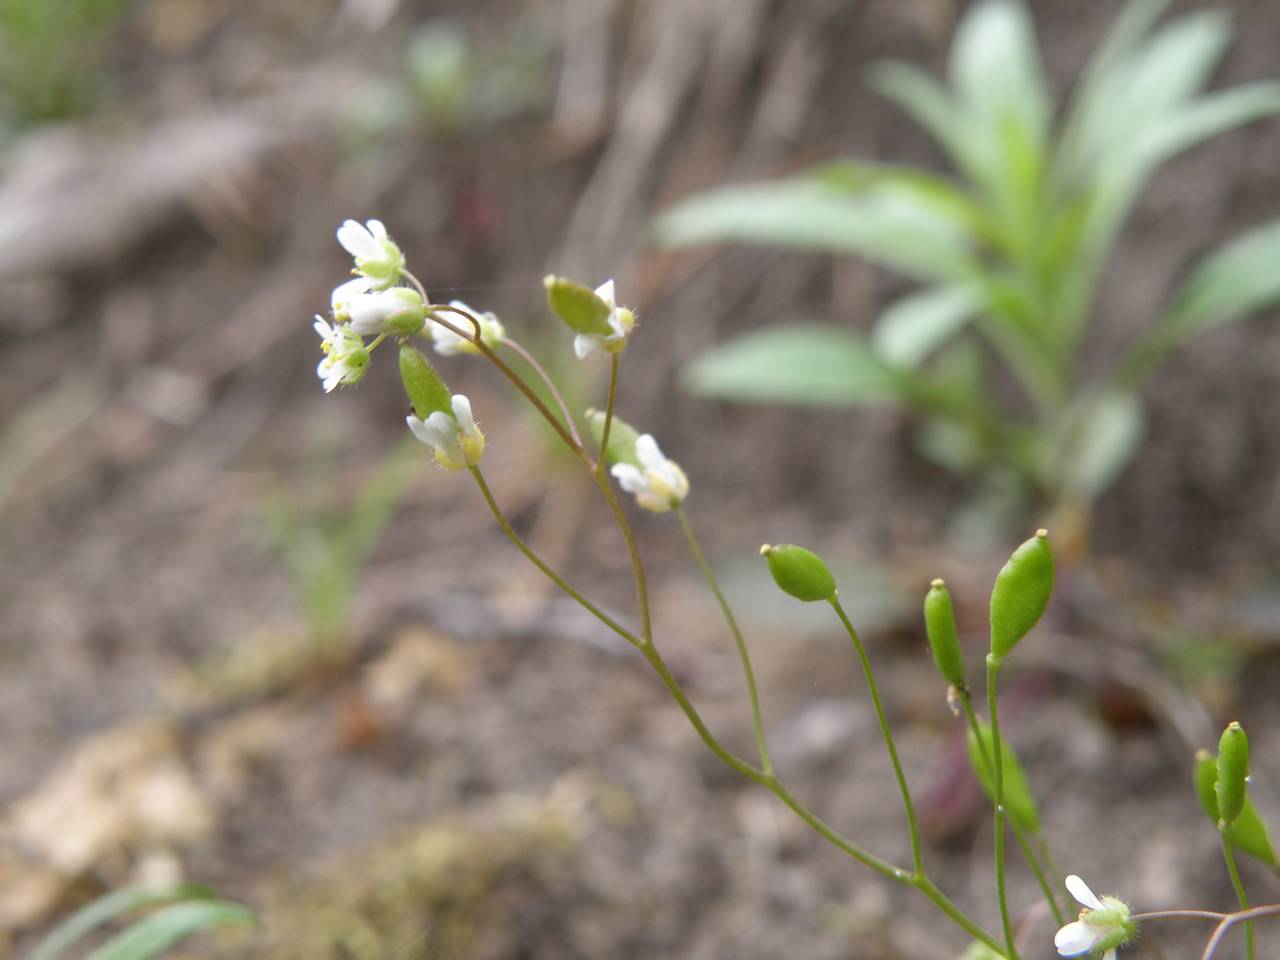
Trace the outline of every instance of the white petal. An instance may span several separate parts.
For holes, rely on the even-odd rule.
[[[662,472],[668,462],[651,434],[643,434],[636,440],[636,455],[641,465],[645,468]]]
[[[1117,952],[1116,948],[1108,949],[1101,960],[1116,960],[1116,956]]]
[[[346,220],[337,231],[337,238],[339,242],[347,252],[357,259],[375,257],[381,252],[374,238],[366,228],[354,220]]]
[[[469,400],[466,395],[452,395],[452,407],[455,419],[464,434],[473,435],[477,430]]]
[[[323,388],[326,393],[331,392],[338,386],[342,379],[344,372],[337,364],[331,364],[328,369],[327,373],[323,375]]]
[[[607,303],[612,309],[615,305],[615,288],[613,279],[609,279],[595,289],[595,294]]]
[[[618,464],[612,467],[611,472],[625,491],[635,494],[647,491],[648,487],[643,475],[638,468],[631,464]]]
[[[314,320],[313,327],[317,334],[321,336],[327,342],[334,332],[334,328],[326,321],[317,315]]]
[[[574,344],[574,349],[576,356],[580,359],[584,358],[600,345],[600,339],[596,336],[585,334],[579,334],[575,337]]]
[[[458,438],[458,424],[453,417],[442,411],[436,411],[429,416],[424,426],[433,438],[432,446],[443,451],[448,458],[458,463],[465,463],[465,455]]]
[[[388,240],[388,234],[384,225],[380,220],[372,219],[365,224],[371,236],[377,240]]]
[[[421,442],[430,446],[434,446],[434,437],[427,428],[425,423],[415,415],[406,416],[406,422],[415,438]]]
[[[1060,928],[1054,936],[1054,945],[1061,957],[1075,957],[1084,955],[1090,950],[1098,938],[1099,930],[1081,921],[1075,921]]]
[[[1065,880],[1065,884],[1068,890],[1077,901],[1083,905],[1092,909],[1102,909],[1103,905],[1079,875],[1068,875]]]
[[[370,287],[370,280],[366,277],[360,276],[345,282],[334,289],[331,295],[331,306],[336,309],[340,304],[350,304],[358,295],[367,293]]]

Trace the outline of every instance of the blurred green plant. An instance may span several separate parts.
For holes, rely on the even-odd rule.
[[[959,25],[950,56],[950,91],[913,66],[889,62],[874,69],[874,84],[936,139],[959,175],[955,180],[910,167],[841,160],[782,181],[722,188],[694,197],[657,219],[655,235],[667,247],[733,241],[860,255],[922,283],[924,288],[893,303],[876,319],[869,337],[833,325],[799,324],[754,332],[697,357],[685,370],[686,384],[699,393],[740,401],[835,407],[899,405],[919,414],[921,452],[955,472],[983,478],[988,490],[1012,489],[1018,503],[1035,494],[1056,505],[1086,510],[1135,456],[1145,425],[1138,388],[1169,354],[1199,335],[1280,301],[1280,221],[1258,228],[1202,259],[1168,298],[1158,317],[1104,376],[1086,378],[1078,363],[1098,286],[1127,215],[1148,177],[1161,162],[1217,134],[1280,111],[1280,83],[1261,82],[1199,95],[1230,39],[1226,11],[1198,10],[1152,31],[1168,0],[1133,0],[1091,60],[1057,126],[1027,10],[1012,0],[988,0],[971,9]],[[993,354],[1017,383],[1026,402],[1013,409],[994,390],[988,368]]]
[[[87,110],[101,86],[105,43],[130,6],[131,0],[0,0],[0,109],[11,124],[22,125],[63,118]]]
[[[105,926],[143,911],[147,911],[88,953],[76,953],[85,960],[149,960],[197,933],[217,927],[254,925],[256,920],[252,912],[240,905],[223,900],[213,891],[203,886],[182,884],[174,885],[128,887],[105,894],[71,915],[38,944],[27,960],[59,960],[70,955],[68,951]]]
[[[412,440],[407,440],[386,459],[360,489],[350,506],[339,506],[331,499],[319,495],[297,499],[277,494],[265,507],[266,529],[291,578],[313,639],[326,646],[341,644],[348,637],[351,600],[360,581],[360,573],[400,503],[409,479],[409,456],[416,449]]]

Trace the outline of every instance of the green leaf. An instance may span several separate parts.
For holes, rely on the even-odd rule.
[[[1132,350],[1125,367],[1130,382],[1135,382],[1149,373],[1170,352],[1197,336],[1280,303],[1280,224],[1279,220],[1255,229],[1225,246],[1197,266],[1174,295],[1169,308],[1148,333]]]
[[[212,898],[214,894],[209,888],[195,885],[175,885],[171,886],[134,886],[115,891],[98,898],[74,913],[46,936],[26,960],[57,960],[68,948],[99,927],[121,916],[149,907],[183,901]]]
[[[873,329],[871,340],[876,352],[888,362],[906,368],[913,368],[961,329],[980,307],[980,301],[970,288],[958,286],[937,287],[898,300],[881,314]]]
[[[1152,168],[1167,159],[1197,144],[1234,128],[1280,112],[1280,84],[1273,82],[1261,82],[1235,88],[1199,99],[1161,119],[1143,136],[1134,149],[1141,152],[1144,170]]]
[[[147,960],[158,955],[167,948],[200,931],[219,926],[250,926],[256,922],[254,915],[244,907],[222,901],[205,900],[184,902],[170,906],[139,921],[87,955],[85,960]]]
[[[1054,446],[1062,452],[1055,476],[1045,477],[1047,482],[1091,501],[1108,488],[1132,459],[1144,434],[1145,419],[1140,399],[1135,393],[1124,391],[1105,391],[1082,404],[1070,419],[1063,441]]]
[[[1011,819],[1020,827],[1029,833],[1035,833],[1039,828],[1039,815],[1037,806],[1024,770],[1008,740],[1001,736],[1001,768],[1005,807]],[[967,732],[966,743],[971,765],[984,793],[994,803],[993,739],[989,725],[979,718],[977,725],[981,740],[975,737],[972,728]]]
[[[904,393],[902,374],[889,368],[858,335],[830,325],[797,324],[756,331],[702,354],[684,369],[684,380],[691,389],[700,394],[748,402],[841,407],[893,403]]]
[[[972,237],[951,219],[909,194],[886,187],[874,187],[857,196],[809,178],[724,188],[693,197],[660,216],[654,225],[656,242],[673,247],[724,242],[753,243],[842,254],[857,253],[916,277],[956,279],[971,275],[977,268],[970,254]]]
[[[950,94],[931,77],[914,66],[898,62],[885,62],[874,65],[871,75],[872,86],[888,99],[894,102],[936,140],[949,155],[956,167],[972,175],[978,170],[977,159],[982,151],[980,139],[969,127],[957,104],[952,100]]]

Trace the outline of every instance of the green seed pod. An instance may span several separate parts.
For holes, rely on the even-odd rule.
[[[447,386],[436,369],[422,353],[406,343],[399,348],[399,364],[403,385],[418,418],[424,420],[437,411],[443,411],[452,415],[451,396]]]
[[[990,600],[991,652],[997,658],[1004,658],[1036,624],[1045,610],[1053,587],[1054,573],[1053,555],[1046,530],[1038,530],[1034,536],[1018,547],[996,577]]]
[[[948,683],[962,690],[965,686],[965,669],[960,651],[951,598],[943,579],[934,579],[924,601],[924,614],[928,639],[935,664],[939,672]]]
[[[1235,848],[1255,858],[1274,869],[1280,865],[1270,839],[1268,827],[1259,814],[1247,792],[1241,813],[1225,832],[1225,836]],[[1197,797],[1206,815],[1216,827],[1219,820],[1216,790],[1217,772],[1217,759],[1205,749],[1196,753],[1194,780]]]
[[[761,547],[760,552],[767,562],[772,576],[779,588],[791,596],[806,602],[812,602],[835,599],[837,591],[835,580],[825,563],[818,555],[803,547],[788,544],[775,546],[765,545]]]
[[[1219,818],[1218,825],[1223,831],[1236,821],[1243,809],[1246,793],[1246,778],[1248,774],[1248,739],[1238,722],[1233,721],[1227,727],[1220,740],[1215,789]]]
[[[608,450],[604,453],[609,464],[626,463],[638,466],[639,462],[636,452],[637,430],[615,415],[611,421]],[[589,428],[598,446],[602,442],[605,419],[605,413],[592,409],[587,409],[586,416]]]
[[[1011,819],[1027,832],[1036,832],[1039,828],[1039,817],[1038,810],[1024,770],[1007,739],[1001,737],[1001,769],[1005,808]],[[989,724],[979,719],[977,725],[981,741],[975,736],[972,728],[968,731],[966,742],[971,765],[984,793],[993,803],[995,798],[993,739]]]
[[[581,334],[604,336],[613,333],[608,321],[611,311],[610,305],[590,288],[566,279],[552,275],[543,278],[550,307],[574,332]]]

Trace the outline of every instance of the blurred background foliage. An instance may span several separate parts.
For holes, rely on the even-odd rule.
[[[1273,3],[974,4],[953,0],[0,0],[0,639],[0,956],[20,956],[103,892],[191,878],[252,909],[264,926],[183,947],[216,955],[408,957],[934,957],[959,953],[950,932],[813,845],[760,796],[714,769],[640,669],[522,567],[472,496],[403,442],[404,397],[384,363],[357,390],[322,396],[310,320],[351,265],[332,237],[344,217],[384,219],[435,297],[491,310],[561,378],[576,408],[600,403],[601,365],[578,362],[542,302],[548,270],[596,284],[612,276],[640,323],[625,359],[620,412],[688,470],[691,516],[749,631],[774,749],[799,793],[856,837],[896,837],[891,781],[843,647],[822,622],[776,600],[753,553],[760,542],[808,542],[832,561],[891,703],[941,885],[963,892],[986,859],[971,854],[987,816],[925,651],[917,600],[931,576],[945,575],[957,598],[986,596],[985,572],[1052,509],[1059,543],[1077,525],[1075,565],[1008,682],[1011,738],[1054,841],[1140,903],[1229,902],[1191,786],[1192,758],[1227,718],[1275,730],[1280,673],[1280,440],[1270,411],[1280,386],[1273,225],[1280,208]],[[489,439],[486,467],[498,498],[530,542],[623,617],[632,601],[623,558],[578,474],[560,470],[544,434],[481,365],[459,358],[443,365],[451,387],[470,396]],[[640,523],[672,665],[727,741],[751,742],[718,613],[664,525]],[[1257,737],[1259,813],[1274,820],[1275,737]],[[1140,854],[1097,825],[1159,823]],[[960,599],[961,640],[982,645],[985,609]]]

